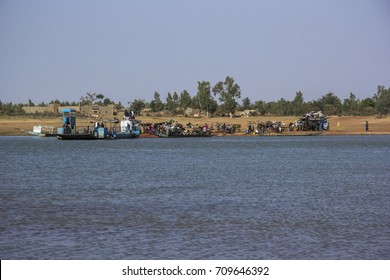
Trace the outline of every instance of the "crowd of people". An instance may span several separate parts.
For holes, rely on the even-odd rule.
[[[205,125],[201,126],[197,124],[194,125],[189,122],[185,125],[180,124],[174,120],[169,122],[155,123],[146,123],[142,124],[143,132],[150,135],[154,135],[163,136],[161,135],[170,136],[197,136],[197,135],[201,136],[205,134],[210,134],[212,128],[206,123]]]
[[[187,135],[197,136],[197,135],[201,136],[206,134],[209,135],[212,133],[221,134],[232,134],[236,132],[240,132],[240,125],[229,124],[223,123],[216,123],[215,125],[206,123],[203,125],[197,124],[193,124],[189,122],[184,125],[180,124],[175,121],[168,121],[170,122],[154,123],[142,123],[142,131],[150,135],[160,135],[162,134],[174,136]]]

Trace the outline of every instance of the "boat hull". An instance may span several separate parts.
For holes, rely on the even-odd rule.
[[[112,138],[115,139],[128,139],[137,138],[138,136],[139,135],[131,134],[123,134],[119,133],[117,134]]]
[[[98,138],[96,135],[92,134],[58,134],[57,137],[57,139],[62,140],[94,140],[105,139],[103,138]]]
[[[57,137],[60,140],[104,140],[111,139],[109,140],[124,139],[130,139],[138,137],[138,135],[134,134],[130,134],[128,133],[124,134],[118,133],[118,134],[111,135],[113,134],[108,134],[103,137],[101,135],[93,134],[58,134]]]
[[[177,135],[168,135],[163,133],[159,133],[158,136],[158,137],[163,138],[196,138],[207,137],[211,137],[211,135],[210,133],[202,134],[189,134],[183,135],[185,134]]]

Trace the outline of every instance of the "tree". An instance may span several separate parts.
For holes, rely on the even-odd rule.
[[[24,105],[20,103],[18,104],[13,104],[12,102],[6,103],[2,103],[0,100],[0,115],[16,116],[21,115],[25,115],[26,113],[22,108]]]
[[[224,82],[219,82],[214,86],[212,90],[214,94],[215,95],[219,95],[219,99],[222,104],[222,109],[224,113],[228,113],[232,115],[234,115],[236,108],[238,104],[237,99],[241,98],[241,90],[238,84],[235,83],[233,78],[228,76],[227,75]]]
[[[116,104],[108,98],[104,98],[103,103],[102,101],[102,105],[106,106],[112,104]]]
[[[377,89],[377,93],[375,94],[373,99],[375,103],[375,108],[378,113],[383,114],[388,114],[386,113],[390,112],[390,88],[387,89],[383,86],[378,86]]]
[[[98,94],[96,93],[92,93],[88,92],[87,91],[86,96],[82,96],[80,99],[80,105],[90,105],[94,104],[96,99],[97,99],[96,95]]]
[[[154,100],[150,102],[150,107],[153,113],[154,112],[159,112],[163,110],[164,105],[161,100],[160,98],[160,94],[157,92],[155,92],[154,95]]]
[[[175,107],[175,112],[179,106],[179,97],[177,93],[178,92],[174,92],[173,96],[172,97],[173,102]]]
[[[320,108],[323,112],[329,115],[338,115],[341,113],[342,105],[340,99],[331,92],[329,92],[320,99],[318,100]]]
[[[179,107],[183,112],[184,113],[189,106],[190,108],[191,102],[192,100],[190,95],[187,90],[183,90],[180,95],[179,100]]]
[[[56,104],[61,104],[60,100],[56,99],[55,100],[51,100],[49,104],[53,104],[51,103]],[[43,101],[40,103],[45,103]]]
[[[247,96],[246,98],[242,99],[242,110],[248,110],[252,109],[252,105],[250,100]]]
[[[33,100],[29,99],[28,104],[28,106],[33,107],[36,105],[31,101]]]
[[[211,95],[211,89],[210,82],[206,81],[199,82],[198,80],[198,91],[196,97],[195,96],[194,101],[198,106],[199,104],[199,109],[207,113],[207,118],[209,113],[214,113],[216,110],[216,102],[212,96]]]
[[[169,91],[166,99],[166,109],[173,114],[176,114],[176,103],[170,92]]]
[[[268,105],[268,111],[273,114],[278,115],[291,115],[290,111],[289,113],[290,103],[292,102],[285,100],[283,97],[276,102],[270,102],[266,105]]]
[[[123,109],[122,103],[119,101],[116,105],[116,109],[119,110]]]
[[[293,115],[298,116],[302,115],[305,113],[305,109],[304,102],[303,93],[300,91],[298,91],[297,93],[296,91],[296,95],[294,99],[291,103],[291,107],[292,113]]]
[[[371,98],[366,98],[362,100],[359,105],[359,111],[364,115],[371,115],[375,114],[375,103],[373,99]]]
[[[347,115],[358,115],[359,113],[359,107],[358,109],[359,102],[360,102],[352,92],[350,92],[350,94],[349,98],[343,100],[343,113]]]
[[[102,94],[97,94],[96,96],[96,100],[98,100],[96,103],[101,106],[103,105],[102,99],[103,100],[104,99],[104,95]]]
[[[139,116],[141,112],[145,107],[146,105],[144,100],[139,99],[135,99],[134,101],[130,103],[129,108],[132,111],[138,116]]]
[[[200,106],[198,99],[198,94],[197,94],[191,98],[191,108],[196,109],[201,109]]]
[[[254,105],[253,106],[253,107],[259,114],[264,115],[266,112],[266,103],[263,101],[255,101]]]

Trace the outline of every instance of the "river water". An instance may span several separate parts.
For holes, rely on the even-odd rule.
[[[0,201],[0,259],[390,259],[390,136],[246,137],[221,137],[177,139],[140,139],[105,141],[62,141],[52,138],[26,137],[0,137],[0,164],[1,174]]]

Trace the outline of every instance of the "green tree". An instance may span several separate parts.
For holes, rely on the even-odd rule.
[[[102,101],[102,105],[106,106],[111,104],[115,104],[113,101],[108,98],[104,98],[103,103]]]
[[[180,95],[179,100],[179,106],[180,110],[184,113],[186,110],[186,109],[190,107],[192,100],[192,99],[190,95],[187,90],[183,90]]]
[[[92,93],[88,92],[87,91],[86,96],[82,96],[80,99],[80,105],[90,105],[94,104],[97,98],[97,96],[96,98],[97,93]]]
[[[194,95],[191,99],[191,103],[190,107],[194,109],[201,109],[200,106],[200,104],[198,100],[198,94]]]
[[[242,110],[250,110],[252,109],[252,105],[250,100],[247,96],[246,98],[243,98],[242,101]]]
[[[20,115],[24,115],[27,113],[21,108],[25,105],[20,103],[18,104],[13,104],[12,102],[6,103],[4,103],[0,102],[1,104],[0,115],[16,116]]]
[[[359,112],[364,115],[374,115],[375,113],[375,103],[373,99],[371,98],[366,98],[362,100],[359,105]]]
[[[296,92],[296,95],[294,99],[291,103],[291,110],[293,115],[298,116],[302,115],[306,112],[305,107],[304,101],[303,94],[301,91],[297,91],[299,92]]]
[[[255,101],[254,105],[253,106],[253,107],[258,113],[262,115],[266,114],[267,110],[266,109],[266,102],[259,100],[261,101]]]
[[[179,97],[177,93],[178,92],[174,92],[172,98],[174,105],[175,109],[175,113],[177,113],[177,110],[179,106]]]
[[[206,81],[199,82],[198,80],[198,91],[195,98],[194,97],[194,101],[199,107],[202,111],[207,112],[206,113],[208,117],[209,113],[214,113],[216,110],[216,102],[212,96],[211,95],[211,89],[210,82]]]
[[[145,101],[140,99],[135,99],[134,101],[129,103],[129,109],[135,113],[138,117],[141,113],[141,112],[145,107]]]
[[[36,105],[31,101],[33,100],[29,99],[28,104],[28,106],[33,107]]]
[[[377,87],[377,93],[375,94],[373,99],[375,103],[375,108],[378,113],[383,114],[388,114],[386,113],[390,112],[390,88],[386,89],[383,85]]]
[[[235,112],[236,108],[238,104],[237,99],[241,99],[241,90],[238,84],[233,81],[235,80],[231,77],[227,76],[224,82],[219,82],[214,86],[212,90],[214,94],[214,95],[218,95],[219,97],[220,102],[222,102],[222,109],[224,113],[227,113],[232,115],[233,116]]]
[[[155,92],[154,95],[154,101],[153,99],[150,103],[150,107],[153,113],[154,112],[159,112],[163,110],[164,106],[164,105],[161,100],[160,95],[158,92]]]
[[[330,92],[320,98],[319,100],[318,100],[321,112],[322,111],[328,115],[337,115],[341,114],[342,109],[342,105],[341,101],[334,93]]]
[[[172,96],[170,92],[169,91],[166,99],[166,109],[173,114],[176,114],[176,110],[177,104],[175,100]],[[177,93],[176,96],[177,98]]]
[[[352,92],[350,92],[350,94],[349,98],[343,100],[343,113],[346,115],[358,115],[359,113],[359,104],[360,102]]]
[[[291,106],[290,105],[290,101],[288,101],[283,98],[282,98],[275,102],[275,101],[267,103],[268,110],[271,114],[280,115],[291,115],[291,112],[289,111]]]
[[[104,105],[103,103],[104,95],[102,94],[96,94],[96,104],[100,105],[100,106]]]
[[[120,101],[115,105],[117,106],[115,106],[117,110],[119,110],[123,109],[123,106],[121,102]]]

